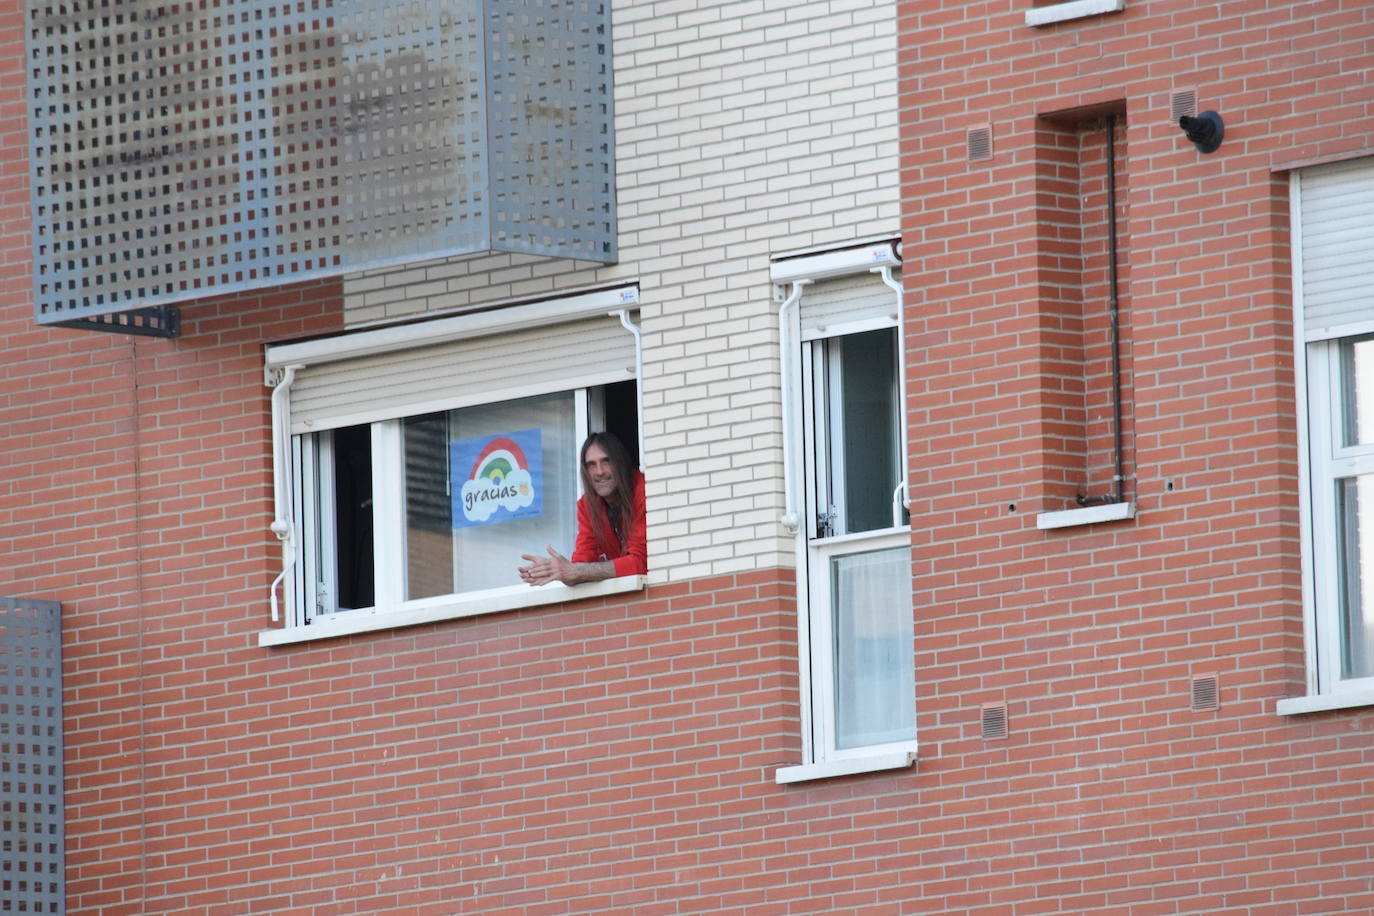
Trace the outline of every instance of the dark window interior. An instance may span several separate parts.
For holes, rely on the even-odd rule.
[[[374,593],[371,440],[370,428],[364,425],[337,429],[333,433],[337,560],[337,608],[341,610],[374,606]]]
[[[606,421],[606,431],[612,433],[618,437],[627,449],[633,467],[640,467],[640,451],[637,406],[637,383],[633,380],[606,385],[603,389]]]
[[[899,479],[897,429],[895,329],[881,329],[841,337],[836,341],[843,351],[841,361],[842,419],[846,429],[843,441],[845,479],[831,484],[844,487],[848,532],[875,530],[892,526],[892,493]]]

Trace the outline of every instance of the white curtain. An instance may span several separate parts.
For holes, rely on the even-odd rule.
[[[910,597],[911,576],[909,548],[905,547],[847,555],[831,559],[834,616],[834,673],[836,745],[840,749],[908,740],[915,734],[913,646],[913,626]]]
[[[1344,602],[1342,618],[1344,655],[1341,675],[1346,678],[1374,677],[1374,601],[1369,600],[1374,586],[1374,475],[1363,475],[1342,480],[1340,505]]]

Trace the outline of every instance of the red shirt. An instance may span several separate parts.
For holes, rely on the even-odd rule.
[[[608,560],[613,563],[616,577],[647,574],[647,552],[645,514],[645,484],[643,474],[636,470],[632,474],[634,518],[623,544],[610,523],[608,508],[605,500],[595,494],[591,497],[600,500],[599,528],[594,532],[585,494],[577,503],[577,533],[575,546],[570,559],[574,562],[598,562]]]

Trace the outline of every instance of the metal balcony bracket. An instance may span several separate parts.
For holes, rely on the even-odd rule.
[[[168,305],[150,307],[57,322],[53,326],[84,330],[91,330],[161,338],[176,338],[180,336],[181,328],[180,313],[176,307]]]

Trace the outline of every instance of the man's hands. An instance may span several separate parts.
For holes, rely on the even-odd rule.
[[[574,564],[559,553],[550,544],[547,548],[548,557],[541,557],[534,555],[522,555],[523,560],[529,561],[528,565],[519,568],[519,573],[523,581],[532,586],[543,585],[553,581],[561,581],[567,584],[573,584],[567,580],[572,576]]]
[[[611,561],[583,563],[575,563],[560,554],[550,545],[547,549],[548,556],[522,555],[522,559],[529,561],[528,565],[520,567],[518,571],[523,581],[532,586],[540,586],[556,580],[568,585],[611,578],[615,575],[614,565]]]

